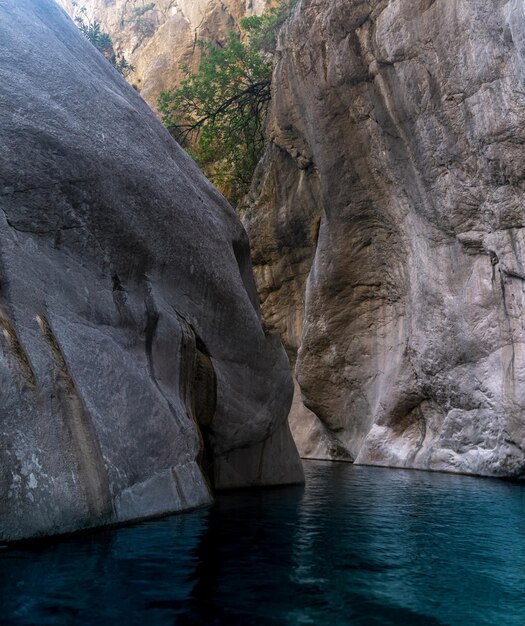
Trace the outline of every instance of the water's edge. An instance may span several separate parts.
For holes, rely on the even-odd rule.
[[[0,552],[0,614],[5,624],[170,624],[356,624],[385,626],[488,625],[523,626],[525,615],[525,485],[497,479],[368,467],[322,461],[305,461],[307,485],[220,493],[211,507],[116,529],[103,529],[37,543],[10,546]]]

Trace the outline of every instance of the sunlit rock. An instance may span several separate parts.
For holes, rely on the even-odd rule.
[[[225,42],[229,31],[237,27],[243,17],[262,13],[269,4],[269,0],[157,0],[150,2],[143,0],[77,0],[56,0],[73,17],[79,15],[80,9],[86,8],[85,19],[97,21],[104,32],[109,32],[116,51],[122,54],[135,68],[128,80],[138,89],[149,104],[155,109],[158,93],[174,88],[184,76],[183,66],[198,67],[200,52],[197,41]]]
[[[255,270],[267,326],[280,331],[293,357],[298,348],[296,373],[306,405],[318,416],[302,420],[299,400],[291,420],[303,453],[310,456],[351,457],[362,463],[506,476],[523,475],[525,468],[525,231],[524,227],[525,133],[525,16],[522,2],[402,0],[376,2],[299,0],[294,15],[282,33],[274,77],[274,96],[270,132],[272,145],[258,175],[254,201],[246,219],[254,249]],[[321,436],[327,436],[322,450],[313,450]]]

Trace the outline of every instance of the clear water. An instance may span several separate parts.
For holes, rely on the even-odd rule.
[[[397,625],[525,626],[525,486],[501,481],[416,472],[354,467],[350,465],[306,462],[307,487],[222,494],[213,508],[120,529],[71,538],[43,546],[0,550],[0,624],[40,625],[84,624],[139,625],[273,625]]]

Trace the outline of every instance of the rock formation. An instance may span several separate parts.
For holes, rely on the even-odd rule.
[[[319,420],[296,401],[292,419],[303,453],[338,458],[349,456],[360,463],[516,477],[525,473],[525,211],[525,12],[518,0],[379,0],[373,3],[356,0],[299,0],[294,15],[282,32],[274,80],[274,97],[270,131],[272,144],[259,170],[247,223],[254,250],[255,269],[266,325],[282,333],[292,358],[298,348],[296,372],[305,402]]]
[[[156,0],[152,3],[145,0],[79,0],[75,3],[71,0],[57,0],[71,16],[77,15],[80,8],[85,7],[89,18],[99,22],[103,30],[109,32],[117,52],[124,54],[127,60],[134,65],[135,69],[128,79],[137,88],[148,103],[155,109],[158,94],[177,85],[182,77],[181,66],[186,65],[197,68],[200,56],[196,43],[199,38],[208,41],[225,41],[228,32],[237,26],[242,17],[261,13],[269,4],[269,0]]]
[[[211,502],[204,466],[216,488],[301,481],[302,469],[285,420],[293,391],[286,356],[278,340],[262,331],[247,238],[234,212],[158,122],[144,101],[82,36],[61,9],[50,0],[0,0],[0,30],[0,340],[0,537],[3,541],[76,530],[191,508]]]

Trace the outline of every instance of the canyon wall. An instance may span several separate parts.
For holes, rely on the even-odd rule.
[[[288,362],[280,342],[262,329],[246,234],[233,210],[162,127],[145,102],[104,59],[51,0],[0,0],[0,380],[0,541],[66,532],[187,509],[211,502],[209,482],[217,488],[301,482],[303,471],[286,422],[292,394]]]
[[[298,0],[293,17],[283,30],[277,52],[269,130],[270,145],[258,169],[244,219],[250,236],[255,274],[267,333],[280,335],[297,376],[290,424],[302,456],[492,475],[521,475],[524,465],[523,372],[522,287],[522,207],[524,8],[517,0],[416,0],[379,0],[370,4],[359,0]],[[153,107],[159,91],[179,82],[181,63],[198,64],[197,38],[221,40],[243,15],[263,11],[269,2],[160,0],[156,2],[85,0],[88,15],[100,21],[117,46],[137,68],[130,80]],[[72,13],[71,0],[58,0]]]
[[[110,34],[116,51],[123,54],[136,69],[127,77],[154,110],[159,93],[177,86],[184,74],[181,69],[183,64],[196,69],[200,60],[199,50],[196,44],[199,39],[209,41],[224,42],[229,31],[237,28],[241,18],[262,12],[269,4],[269,0],[156,0],[152,2],[140,0],[56,0],[73,18],[84,6],[88,20],[98,20],[103,31]]]
[[[516,0],[379,0],[373,3],[356,0],[298,0],[294,15],[282,30],[274,75],[274,95],[269,129],[271,144],[257,174],[247,219],[264,318],[269,330],[281,333],[292,359],[297,355],[296,374],[306,409],[297,391],[291,421],[303,455],[353,459],[359,463],[504,476],[521,476],[525,471],[525,208],[525,17],[523,3]]]

